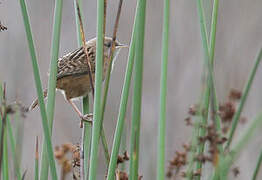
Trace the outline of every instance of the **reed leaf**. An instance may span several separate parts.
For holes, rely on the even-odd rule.
[[[121,137],[123,132],[123,128],[125,119],[127,105],[129,94],[130,85],[131,81],[133,68],[135,52],[136,36],[136,26],[138,18],[138,4],[137,5],[136,15],[135,18],[132,33],[131,41],[129,49],[128,61],[126,69],[124,82],[121,97],[119,110],[117,123],[116,128],[114,135],[114,137],[112,149],[108,171],[107,180],[112,180],[114,179],[116,166],[119,150],[119,149],[121,142]]]
[[[52,180],[57,180],[57,176],[53,151],[52,145],[50,132],[48,126],[47,114],[46,111],[44,103],[43,93],[42,84],[40,79],[40,75],[37,61],[36,54],[34,46],[32,34],[30,25],[29,18],[24,0],[20,0],[21,12],[22,12],[25,29],[31,57],[31,61],[32,63],[34,76],[37,93],[40,109],[42,120],[42,125],[44,133],[45,140],[47,148],[47,152],[48,156],[46,159],[48,159],[50,164],[51,170]]]
[[[10,144],[11,152],[13,160],[13,164],[16,178],[19,180],[21,180],[21,172],[18,161],[17,156],[16,149],[16,145],[15,138],[14,138],[12,125],[11,125],[9,117],[7,119],[7,125],[8,133]]]
[[[129,174],[129,178],[130,180],[134,180],[138,178],[139,155],[140,130],[141,112],[142,90],[143,69],[144,43],[145,26],[146,8],[146,0],[139,0],[138,3],[138,8],[137,12],[138,20],[136,28],[136,41],[135,50],[134,73],[134,92],[133,96],[132,113],[131,134],[130,155]]]
[[[98,0],[97,3],[97,32],[96,53],[96,65],[95,70],[96,68],[95,75],[95,86],[94,107],[94,114],[92,131],[91,150],[90,160],[89,175],[89,179],[96,179],[96,172],[98,160],[97,153],[98,155],[98,149],[100,134],[100,130],[102,125],[101,116],[102,111],[101,110],[101,105],[102,83],[102,74],[103,58],[104,34],[103,29],[104,31],[104,0]]]
[[[164,20],[163,24],[162,43],[162,61],[161,70],[160,91],[160,114],[159,121],[158,142],[158,148],[157,169],[157,180],[161,180],[165,178],[165,147],[166,127],[166,106],[167,86],[167,73],[168,57],[169,27],[169,11],[170,7],[169,6],[170,2],[169,0],[165,0],[164,3]]]
[[[260,62],[262,58],[262,49],[260,49],[260,50],[256,58],[256,60],[253,69],[252,69],[250,74],[246,85],[243,91],[243,94],[240,100],[240,102],[237,110],[233,117],[232,122],[232,126],[229,133],[229,137],[227,143],[225,147],[225,149],[228,149],[232,141],[233,136],[236,129],[237,125],[239,121],[240,116],[243,109],[249,92],[255,76]]]

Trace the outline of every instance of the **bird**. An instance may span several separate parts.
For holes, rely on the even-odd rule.
[[[56,89],[61,91],[63,93],[66,100],[73,108],[74,110],[79,116],[83,120],[90,121],[90,114],[83,115],[77,107],[72,100],[76,98],[84,97],[88,95],[92,91],[92,87],[89,74],[89,69],[87,60],[85,52],[83,47],[81,47],[59,58],[57,64]],[[96,55],[96,37],[86,42],[87,52],[91,67],[91,72],[93,84],[95,80],[95,73],[96,61],[95,63]],[[104,37],[104,50],[103,71],[102,78],[104,82],[104,80],[109,66],[110,58],[110,50],[114,40],[110,37]],[[123,48],[128,46],[121,44],[115,39],[115,48],[117,51]],[[38,106],[38,99],[35,99],[29,108],[29,111],[33,109]],[[46,88],[44,91],[44,98],[46,98],[48,93]],[[114,59],[115,59],[118,53],[116,51]]]

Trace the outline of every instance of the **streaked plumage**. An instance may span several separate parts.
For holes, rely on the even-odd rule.
[[[91,86],[88,69],[88,65],[85,53],[83,47],[81,47],[72,52],[69,53],[58,59],[58,63],[57,82],[56,88],[63,91],[66,99],[71,103],[72,103],[70,99],[85,96],[91,91]],[[88,58],[91,64],[92,79],[94,84],[95,76],[95,67],[96,45],[96,38],[86,41],[87,50],[88,54]],[[108,68],[109,62],[109,53],[111,48],[112,42],[112,38],[108,37],[105,37],[104,44],[104,52],[103,75],[103,81],[104,79]],[[31,106],[30,109],[32,109],[37,106],[38,102],[36,99]],[[116,41],[116,48],[127,47],[122,45]],[[44,91],[44,97],[48,96],[47,95],[47,91]]]

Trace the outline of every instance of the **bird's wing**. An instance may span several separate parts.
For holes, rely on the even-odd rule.
[[[70,75],[76,76],[89,73],[88,72],[88,67],[85,53],[84,52],[83,47],[81,47],[74,51],[70,53],[69,53],[62,57],[58,59],[58,68],[57,79],[64,78],[62,77],[68,76],[72,76]],[[88,48],[88,54],[90,58],[89,59],[91,60],[92,72],[94,64],[93,66],[94,61],[92,61],[93,57],[92,59],[91,55],[93,53],[89,53],[91,50],[92,49]]]

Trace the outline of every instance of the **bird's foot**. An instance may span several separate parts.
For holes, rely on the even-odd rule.
[[[80,128],[83,128],[83,122],[87,122],[92,124],[93,120],[93,114],[86,114],[81,116]]]

